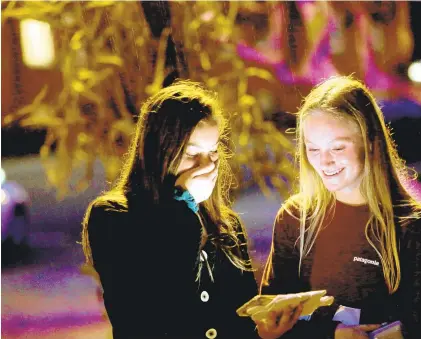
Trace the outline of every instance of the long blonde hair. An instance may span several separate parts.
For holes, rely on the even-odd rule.
[[[365,230],[367,240],[377,253],[382,264],[385,281],[391,294],[398,289],[401,278],[401,270],[398,252],[399,248],[397,241],[396,224],[410,219],[414,209],[419,210],[421,206],[411,196],[402,184],[401,180],[409,176],[404,163],[400,158],[385,122],[383,115],[373,96],[364,84],[348,76],[332,77],[316,86],[306,98],[298,113],[297,130],[297,160],[299,164],[299,192],[285,207],[288,213],[293,214],[292,210],[289,206],[295,206],[299,209],[300,227],[299,247],[300,251],[300,267],[303,258],[309,253],[322,226],[325,217],[331,212],[335,205],[335,195],[326,189],[320,177],[313,168],[307,159],[303,131],[303,123],[307,116],[316,110],[353,120],[359,128],[363,139],[365,156],[363,177],[360,187],[361,192],[367,202],[371,214]]]
[[[215,93],[205,89],[201,84],[184,79],[162,89],[156,94],[151,97],[142,105],[135,132],[118,179],[112,188],[94,200],[89,206],[84,217],[82,233],[82,244],[87,263],[92,265],[92,255],[89,243],[88,224],[91,211],[93,206],[106,206],[117,211],[125,211],[130,210],[132,206],[141,206],[142,201],[148,201],[158,204],[172,198],[176,178],[175,174],[189,139],[195,127],[202,121],[212,121],[217,123],[220,135],[219,144],[218,175],[214,190],[208,200],[200,204],[199,219],[205,227],[210,239],[218,245],[236,267],[245,270],[252,270],[251,263],[246,254],[247,245],[245,230],[240,221],[238,216],[231,208],[231,202],[229,198],[229,191],[234,179],[228,160],[230,153],[230,144],[228,124]]]

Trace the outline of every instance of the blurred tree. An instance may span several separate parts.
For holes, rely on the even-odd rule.
[[[60,71],[63,85],[54,97],[46,99],[52,90],[45,86],[31,104],[7,113],[2,123],[7,124],[15,122],[26,128],[46,129],[47,136],[39,154],[45,166],[48,179],[57,189],[60,197],[68,193],[70,177],[75,166],[85,167],[85,173],[76,190],[84,190],[92,180],[94,162],[98,157],[102,162],[106,171],[107,180],[112,181],[116,176],[130,139],[141,103],[148,97],[177,78],[188,78],[201,82],[218,93],[223,106],[229,114],[232,124],[232,135],[236,148],[232,163],[240,180],[244,177],[246,167],[253,176],[247,183],[257,183],[264,192],[269,192],[268,185],[273,185],[283,195],[287,194],[289,182],[293,179],[292,164],[286,154],[292,152],[292,143],[272,122],[264,119],[261,107],[250,84],[254,81],[264,82],[269,87],[277,82],[271,72],[240,59],[236,51],[236,33],[235,26],[242,11],[256,8],[256,2],[203,2],[167,1],[145,2],[100,1],[84,2],[63,1],[45,2],[2,2],[2,26],[10,20],[33,19],[49,23],[54,33],[56,59],[55,68]]]

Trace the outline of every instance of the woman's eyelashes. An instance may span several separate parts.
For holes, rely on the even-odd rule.
[[[341,152],[341,151],[345,150],[345,146],[336,146],[331,148],[331,151],[337,152]],[[315,153],[319,152],[319,149],[317,148],[307,146],[306,148],[308,152]]]
[[[345,146],[336,146],[331,149],[334,151],[339,152],[344,150],[345,148]]]
[[[308,147],[307,146],[307,151],[310,152],[317,152],[318,150],[319,149]]]
[[[190,158],[192,159],[196,158],[198,154],[196,152],[195,154],[186,152],[184,155],[186,158]]]
[[[206,156],[206,152],[202,153],[203,152],[192,152],[188,151],[184,153],[185,157],[191,159],[195,159],[202,154]],[[212,150],[207,153],[209,157],[213,160],[216,159],[214,160],[218,159],[219,155],[219,154],[218,150]]]

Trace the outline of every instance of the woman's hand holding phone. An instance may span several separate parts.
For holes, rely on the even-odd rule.
[[[255,323],[259,336],[263,339],[274,339],[278,338],[291,329],[295,324],[298,320],[303,309],[303,305],[301,303],[295,306],[291,305],[284,307],[282,311],[277,310],[273,310],[266,312],[263,310],[254,310],[257,311],[250,316]]]
[[[237,314],[241,316],[250,316],[255,323],[260,337],[264,339],[270,339],[277,338],[292,328],[298,320],[300,316],[309,315],[313,313],[318,307],[331,305],[334,299],[333,297],[325,296],[326,292],[324,289],[320,291],[313,291],[293,294],[279,295],[260,295],[256,296],[237,309]]]

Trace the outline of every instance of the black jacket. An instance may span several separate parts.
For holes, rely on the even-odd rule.
[[[253,273],[242,271],[234,266],[222,251],[209,241],[204,245],[202,257],[207,257],[214,281],[212,283],[207,267],[206,261],[200,261],[200,253],[201,226],[198,218],[183,202],[173,201],[165,205],[142,205],[135,211],[127,212],[117,206],[111,207],[93,206],[88,224],[89,239],[95,268],[100,277],[104,293],[104,302],[113,330],[114,339],[149,338],[214,338],[222,338],[239,339],[256,337],[254,325],[250,319],[237,317],[235,309],[258,293]],[[202,262],[200,281],[196,281],[198,268]]]

